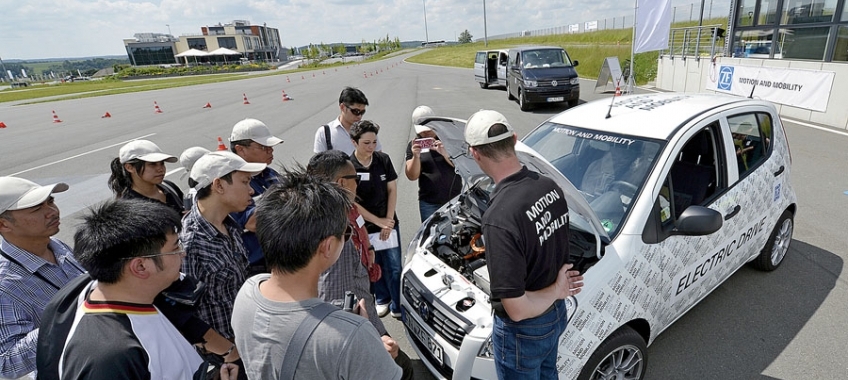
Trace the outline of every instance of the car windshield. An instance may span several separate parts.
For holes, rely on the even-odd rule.
[[[533,50],[524,52],[524,68],[542,68],[553,67],[572,66],[571,62],[565,54],[563,50],[551,49],[546,49],[542,50]]]
[[[658,140],[594,131],[550,122],[546,122],[528,135],[522,141],[541,155],[568,179],[580,192],[595,213],[610,237],[614,237],[630,210],[634,199],[641,189],[664,143]]]

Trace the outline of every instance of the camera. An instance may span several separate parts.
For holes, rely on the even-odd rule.
[[[353,292],[349,291],[346,291],[342,308],[344,311],[353,313],[354,312],[354,308],[357,302],[356,296],[355,296]]]

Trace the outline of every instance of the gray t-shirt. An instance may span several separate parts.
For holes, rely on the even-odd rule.
[[[361,260],[360,253],[354,246],[351,239],[345,244],[338,260],[319,277],[319,297],[328,303],[337,300],[343,300],[346,291],[352,291],[358,299],[364,299],[369,319],[380,335],[389,334],[377,313],[375,303],[370,291],[370,281],[368,272]]]
[[[401,379],[402,372],[385,349],[373,325],[360,316],[344,312],[333,312],[322,321],[307,342],[296,370],[296,379]],[[267,299],[259,292],[259,284],[270,278],[270,274],[261,274],[248,279],[236,297],[232,321],[236,344],[249,379],[278,379],[280,370],[287,345],[309,310],[324,302],[317,298],[296,302],[278,302]]]

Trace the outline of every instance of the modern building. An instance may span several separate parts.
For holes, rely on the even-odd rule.
[[[254,61],[282,61],[287,60],[287,49],[281,45],[278,29],[268,27],[264,25],[251,25],[249,21],[235,19],[232,23],[201,27],[201,33],[194,35],[183,35],[177,38],[169,34],[157,33],[136,33],[133,39],[124,39],[124,44],[131,64],[135,66],[177,64],[182,61],[174,56],[190,49],[194,49],[206,52],[211,52],[219,48],[225,48],[241,53],[241,57]],[[200,58],[207,61],[213,58]]]

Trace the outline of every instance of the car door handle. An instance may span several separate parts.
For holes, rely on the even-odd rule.
[[[725,221],[730,219],[734,217],[737,213],[738,214],[741,209],[741,207],[742,206],[736,205],[731,212],[728,213],[724,218]]]
[[[774,176],[776,177],[783,173],[785,170],[785,166],[781,165],[779,169],[775,172],[774,171]]]

